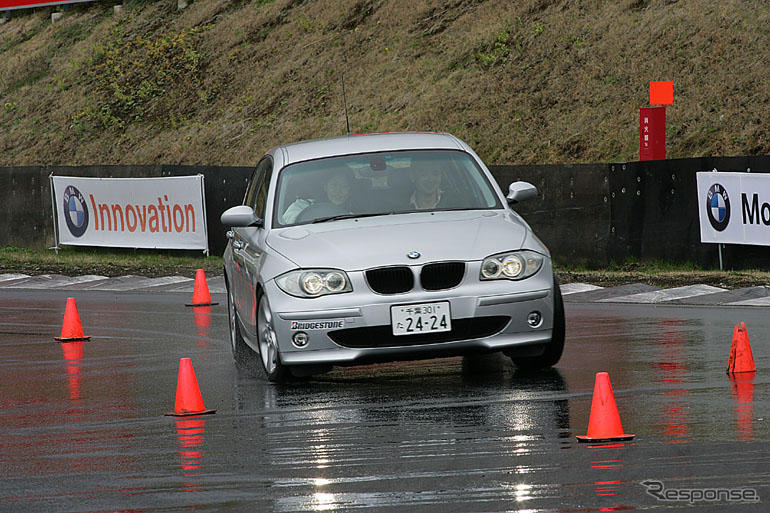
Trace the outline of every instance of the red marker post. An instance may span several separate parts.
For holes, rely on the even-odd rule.
[[[640,108],[640,160],[662,160],[666,158],[666,116],[665,105],[673,105],[673,81],[654,82],[650,81],[650,104],[663,106],[645,107]]]

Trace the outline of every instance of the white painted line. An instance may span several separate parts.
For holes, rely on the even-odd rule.
[[[73,277],[69,277],[58,275],[38,275],[17,284],[10,284],[5,287],[8,288],[31,289],[49,289],[60,288],[72,285],[107,279],[105,276],[88,275]]]
[[[0,274],[0,282],[14,280],[16,280],[30,277],[30,275],[22,274]]]
[[[215,277],[207,278],[207,284],[210,294],[220,293],[223,294],[227,292],[223,276],[217,276]],[[192,294],[194,290],[194,280],[191,279],[190,283],[167,290],[167,292],[179,292]]]
[[[112,291],[126,291],[143,289],[191,281],[193,279],[180,276],[171,276],[159,278],[143,278],[136,276],[124,276],[110,282],[97,286],[89,290]]]
[[[81,275],[83,276],[78,276],[67,279],[58,284],[52,284],[53,287],[61,287],[80,284],[88,283],[96,281],[105,280],[109,278],[105,276],[95,275]]]
[[[770,295],[765,297],[757,298],[730,303],[726,303],[732,306],[755,306],[770,307]]]
[[[62,279],[66,279],[66,276],[45,274],[33,276],[19,283],[13,283],[6,285],[6,288],[35,289],[46,289],[55,287],[57,283],[61,283]]]
[[[602,289],[603,287],[598,286],[584,283],[567,283],[569,284],[560,285],[562,295],[566,295],[583,292],[594,290]]]
[[[724,292],[728,290],[703,284],[699,284],[655,291],[641,293],[599,300],[599,302],[611,302],[628,303],[651,304],[659,303],[720,292]]]

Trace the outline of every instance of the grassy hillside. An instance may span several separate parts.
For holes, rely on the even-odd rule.
[[[0,165],[134,163],[251,165],[272,145],[294,140],[343,134],[345,129],[341,81],[344,72],[352,132],[418,130],[449,131],[465,139],[491,164],[620,161],[638,159],[638,107],[647,105],[649,80],[674,80],[674,105],[668,108],[668,157],[770,154],[770,4],[762,0],[196,0],[179,13],[176,0],[126,0],[122,15],[113,14],[113,1],[79,5],[52,26],[49,8],[16,15],[0,29]]]

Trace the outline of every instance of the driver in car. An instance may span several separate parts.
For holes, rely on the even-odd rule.
[[[442,192],[441,188],[442,176],[442,171],[440,167],[437,163],[429,163],[417,170],[411,170],[409,175],[414,186],[414,191],[410,198],[409,204],[409,208],[418,210],[431,209],[438,207],[442,200]]]
[[[347,172],[341,170],[334,173],[327,181],[324,186],[325,192],[329,201],[334,205],[345,211],[350,211],[350,198],[351,182]]]
[[[343,212],[347,212],[351,211],[350,204],[351,179],[347,170],[340,169],[333,172],[324,184],[323,188],[326,197],[317,202],[310,200],[300,198],[293,202],[286,210],[281,218],[283,223],[288,224],[294,223],[302,212],[310,207],[324,203],[329,203]]]

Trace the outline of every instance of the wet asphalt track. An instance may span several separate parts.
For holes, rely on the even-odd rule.
[[[697,511],[767,511],[770,500],[770,385],[770,317],[763,306],[699,306],[607,304],[594,290],[567,296],[567,349],[557,369],[535,375],[519,374],[505,358],[495,356],[474,360],[456,358],[339,369],[302,384],[277,387],[237,369],[231,358],[227,337],[225,296],[212,287],[220,305],[197,311],[184,306],[189,294],[167,290],[180,285],[164,284],[155,293],[81,289],[69,290],[0,288],[0,511],[238,511],[271,512],[364,510],[379,511],[510,511],[691,510],[687,501],[663,502],[646,493],[640,481],[659,480],[666,489],[755,489],[761,503],[698,501]],[[609,371],[625,431],[637,435],[631,443],[578,444],[574,437],[586,432],[596,371]],[[206,405],[219,411],[214,415],[181,419],[162,415],[173,408],[179,357],[191,357]],[[746,321],[759,372],[733,381],[724,372],[734,323]],[[65,298],[74,295],[89,342],[61,345],[52,339],[61,329]],[[768,293],[743,291],[743,301],[761,301]],[[642,286],[621,294],[650,292]]]

